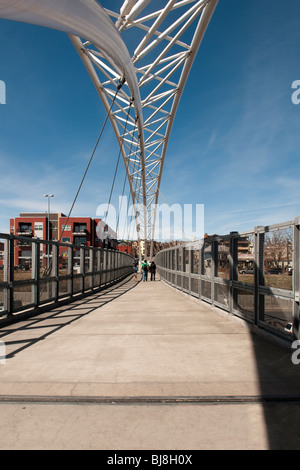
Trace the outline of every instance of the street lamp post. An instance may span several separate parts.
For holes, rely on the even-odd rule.
[[[50,241],[50,198],[55,196],[52,194],[46,194],[43,196],[48,198],[48,233],[47,240]],[[48,242],[47,247],[47,267],[49,270],[49,264],[50,250],[50,246]]]

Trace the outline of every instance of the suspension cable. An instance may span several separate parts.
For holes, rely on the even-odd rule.
[[[129,109],[128,111],[126,120],[122,137],[122,143],[120,146],[119,152],[118,156],[115,170],[113,180],[111,187],[109,198],[108,202],[107,209],[104,219],[104,223],[106,226],[106,221],[108,214],[111,201],[114,187],[117,173],[120,159],[122,148],[122,147],[126,132],[131,108],[132,107],[133,99],[131,97]]]
[[[63,227],[63,229],[60,236],[59,241],[60,242],[66,226],[68,222],[76,201],[82,186],[87,173],[97,148],[105,127],[111,111],[114,103],[117,97],[118,93],[125,81],[123,78],[119,83],[117,87],[117,89],[113,99],[109,110],[107,113],[106,117],[101,129],[92,153],[87,166],[76,194],[71,207],[66,221]]]
[[[116,92],[111,103],[111,105],[108,111],[105,119],[99,134],[93,150],[83,176],[72,204],[65,223],[63,226],[61,234],[59,238],[58,242],[61,242],[61,240],[70,217],[75,204],[82,186],[89,168],[93,159],[95,153],[101,138],[115,101],[120,90],[125,82],[125,78],[123,76],[119,81]],[[49,275],[51,271],[52,267],[52,258],[49,265],[49,267],[44,271],[44,275]]]

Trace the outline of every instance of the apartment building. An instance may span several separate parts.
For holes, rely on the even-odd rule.
[[[88,217],[68,217],[62,213],[50,213],[50,217],[45,213],[22,213],[17,217],[10,219],[10,232],[15,235],[24,237],[24,239],[16,242],[15,249],[15,265],[21,265],[25,266],[30,264],[32,256],[30,238],[37,238],[41,240],[59,241],[63,243],[68,243],[73,244],[79,247],[81,246],[116,249],[117,242],[114,236],[115,234],[102,220]],[[45,260],[49,257],[47,244],[41,244],[40,258]],[[60,246],[59,255],[64,256],[66,249]]]

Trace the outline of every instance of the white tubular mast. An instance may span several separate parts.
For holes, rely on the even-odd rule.
[[[151,241],[150,255],[152,259],[156,212],[163,167],[172,125],[189,72],[218,0],[161,0],[161,9],[155,9],[156,2],[149,0],[127,0],[119,3],[118,9],[113,9],[118,0],[111,1],[112,9],[103,9],[96,0],[0,0],[0,17],[44,26],[63,31],[69,34],[74,45],[87,69],[107,111],[111,108],[110,120],[119,143],[128,178],[135,214],[138,240],[144,239],[147,255],[147,241]],[[124,83],[111,107],[120,80]],[[126,42],[133,50],[132,54],[127,51]]]

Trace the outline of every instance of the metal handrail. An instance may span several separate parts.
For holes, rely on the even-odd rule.
[[[19,313],[26,312],[37,312],[45,303],[49,309],[61,302],[75,300],[81,295],[91,294],[121,280],[132,273],[133,258],[130,254],[104,248],[89,247],[55,241],[50,241],[0,233],[0,241],[3,245],[3,260],[1,260],[0,279],[0,325],[2,320],[17,318]],[[24,240],[31,245],[30,254],[28,258],[29,263],[21,265],[17,263],[18,259],[19,242]],[[41,256],[42,247],[47,245],[50,249],[51,266],[47,270],[48,256]],[[75,258],[74,254],[79,252],[80,256]],[[60,251],[63,247],[64,255]]]
[[[161,277],[167,283],[185,293],[210,304],[244,320],[255,328],[274,335],[287,342],[300,338],[299,318],[300,286],[300,237],[299,233],[300,217],[296,217],[293,221],[267,226],[257,226],[251,231],[241,233],[232,232],[223,236],[215,235],[196,242],[183,244],[162,250],[156,256],[156,264]],[[251,246],[251,274],[241,274],[242,251],[239,247],[239,241],[248,241]],[[276,266],[275,262],[286,266],[281,274],[268,274],[267,264]],[[280,249],[283,257],[279,263],[276,259],[276,249],[278,256]],[[284,240],[279,243],[271,242],[277,238]],[[195,269],[194,261],[198,262]]]

